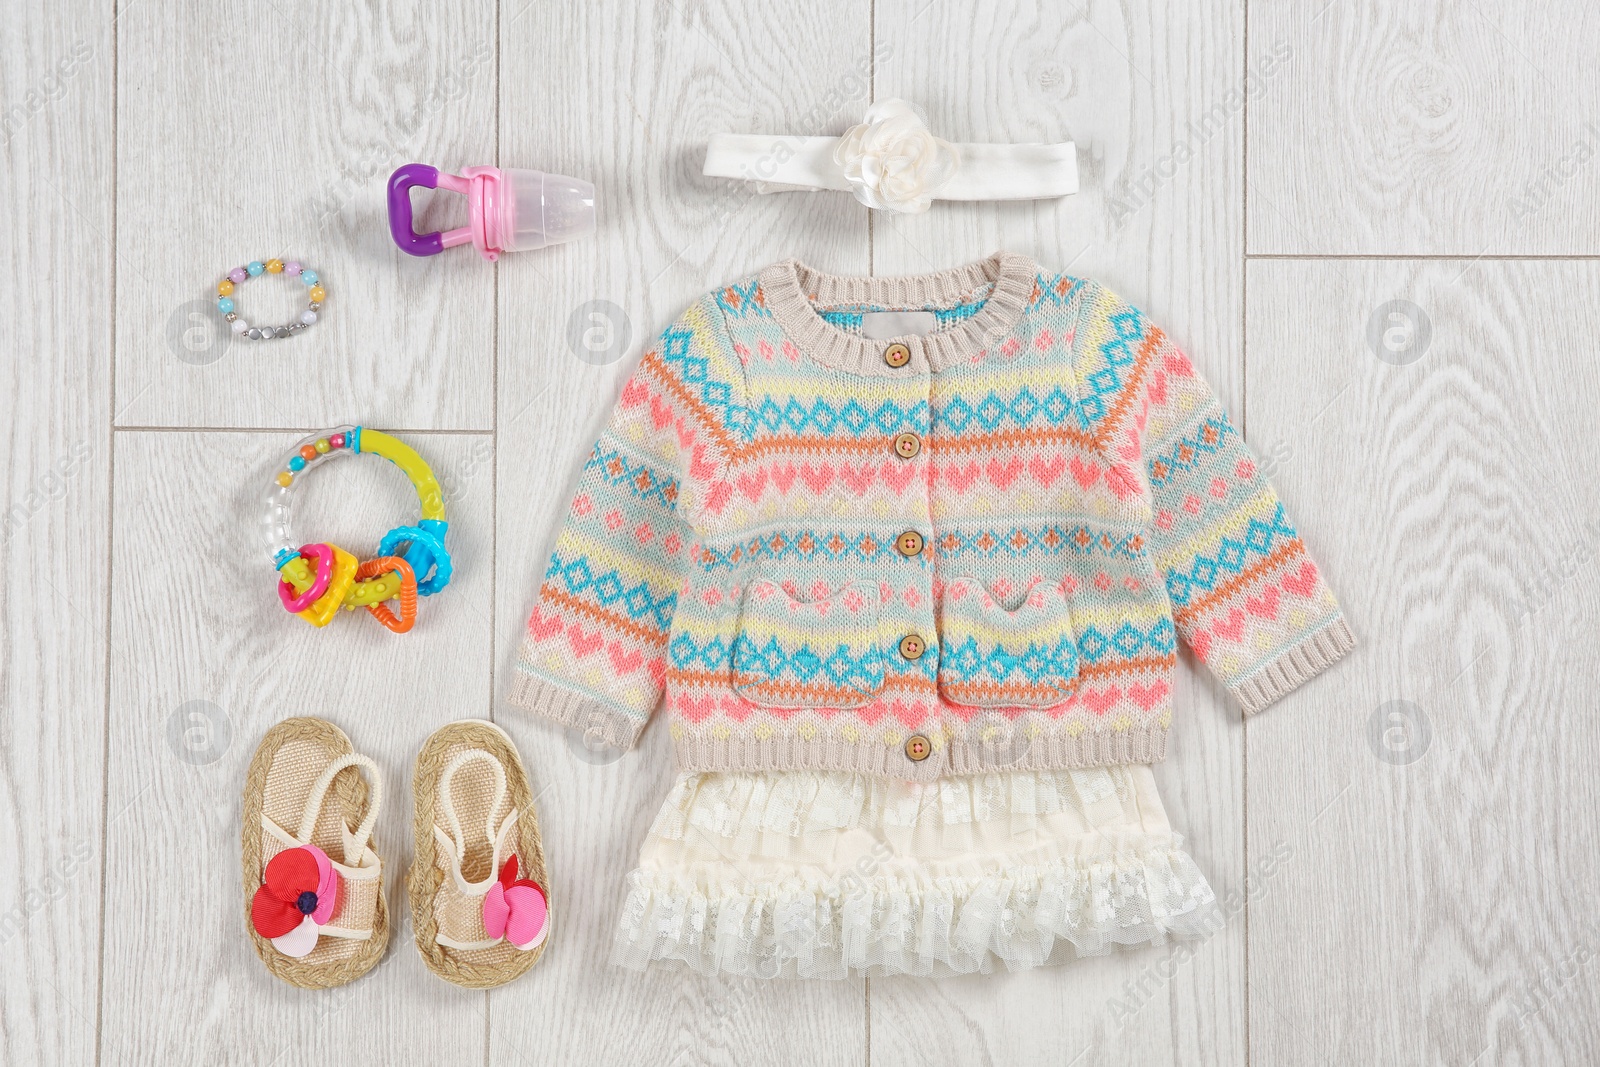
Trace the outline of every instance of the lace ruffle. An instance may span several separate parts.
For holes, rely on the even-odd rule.
[[[1104,954],[1116,947],[1203,936],[1214,928],[1215,896],[1191,858],[1177,846],[1087,863],[1065,859],[1029,866],[1014,866],[975,877],[818,879],[798,875],[757,884],[742,880],[721,884],[642,869],[633,871],[613,950],[613,962],[638,970],[655,960],[676,960],[703,974],[729,973],[765,977],[842,978],[849,974],[946,975],[1021,969],[1080,956]]]
[[[1149,766],[1130,765],[1090,769],[958,776],[923,785],[827,771],[680,775],[655,821],[629,885],[612,955],[617,963],[640,970],[654,960],[677,960],[702,973],[839,978],[851,973],[938,975],[1018,969],[1206,932],[1216,900],[1169,825]]]

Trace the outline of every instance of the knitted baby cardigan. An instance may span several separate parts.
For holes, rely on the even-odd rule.
[[[684,771],[835,769],[921,781],[993,770],[1064,768],[1162,759],[1170,721],[1178,635],[1252,714],[1322,671],[1355,644],[1338,604],[1244,441],[1181,350],[1140,312],[1094,281],[1045,272],[1025,256],[1002,254],[965,268],[906,278],[836,278],[787,261],[701,298],[644,353],[584,471],[528,623],[511,700],[611,744],[631,748],[664,693],[675,750]],[[864,313],[920,309],[933,332],[879,341],[862,331]]]

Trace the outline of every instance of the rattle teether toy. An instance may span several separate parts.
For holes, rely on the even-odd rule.
[[[480,166],[466,168],[460,176],[441,172],[431,165],[411,163],[394,170],[388,185],[388,206],[391,234],[399,248],[414,256],[429,256],[470,241],[484,258],[494,262],[502,252],[537,249],[591,234],[595,229],[594,185],[580,179],[537,171]],[[444,188],[468,196],[470,225],[445,232],[415,233],[410,188]]]
[[[233,268],[217,286],[217,308],[230,323],[233,334],[253,340],[283,338],[304,330],[317,321],[326,292],[316,271],[304,268],[297,262],[274,258],[267,261],[253,261],[245,266]],[[307,310],[301,313],[297,321],[281,326],[252,327],[238,315],[233,295],[236,287],[251,278],[260,276],[264,273],[297,276],[309,288],[309,302]]]
[[[263,527],[267,545],[280,576],[277,592],[284,608],[318,627],[326,626],[341,605],[348,610],[364,607],[392,632],[405,633],[415,624],[417,596],[429,596],[446,587],[453,569],[445,543],[447,528],[442,492],[429,466],[412,448],[388,434],[358,426],[343,426],[299,441],[267,493]],[[421,505],[421,517],[416,525],[399,525],[381,539],[377,557],[364,561],[330,543],[311,543],[296,548],[289,522],[294,483],[307,471],[336,456],[359,453],[381,456],[397,465],[415,485]],[[386,602],[398,599],[401,613],[397,617]]]

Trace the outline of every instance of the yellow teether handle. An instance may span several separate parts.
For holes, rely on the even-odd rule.
[[[355,582],[345,595],[344,606],[350,610],[388,601],[398,596],[403,584],[403,577],[397,572],[388,572],[375,579]],[[314,572],[309,562],[302,557],[297,557],[285,564],[279,574],[301,595],[314,583]]]
[[[323,627],[331,621],[339,607],[353,587],[359,562],[355,556],[331,544],[334,555],[331,579],[327,591],[309,607],[298,614],[316,627]],[[294,585],[292,576],[289,581]]]
[[[278,573],[295,589],[297,594],[301,594],[314,583],[314,572],[309,561],[299,555],[286,562]]]
[[[401,441],[380,431],[362,428],[359,435],[359,452],[379,455],[390,460],[406,474],[416,489],[421,505],[421,518],[444,521],[445,513],[442,491],[430,467],[412,448]]]

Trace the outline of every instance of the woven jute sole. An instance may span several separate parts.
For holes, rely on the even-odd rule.
[[[287,957],[256,932],[251,917],[251,903],[262,882],[262,811],[269,770],[280,747],[291,741],[306,741],[325,751],[328,761],[354,751],[350,740],[337,726],[318,718],[298,717],[287,719],[271,728],[260,742],[248,769],[243,795],[242,868],[244,921],[248,937],[268,971],[285,982],[304,989],[328,989],[348,983],[370,971],[383,956],[389,937],[387,907],[380,881],[372,937],[360,942],[354,956],[321,963]],[[350,766],[334,777],[323,806],[334,804],[348,827],[357,827],[367,814],[368,788],[359,768]],[[376,843],[369,843],[376,853]]]
[[[446,875],[435,862],[436,793],[443,770],[453,753],[464,748],[482,749],[493,755],[505,769],[509,802],[519,813],[517,825],[524,864],[523,874],[544,888],[553,913],[542,841],[526,769],[509,736],[488,721],[474,720],[446,724],[427,739],[417,757],[414,775],[414,856],[407,880],[416,947],[429,968],[438,976],[461,987],[477,989],[500,986],[521,976],[540,959],[550,939],[529,951],[507,954],[490,950],[457,950],[438,945],[434,900]],[[491,960],[473,959],[474,955],[497,957]]]

